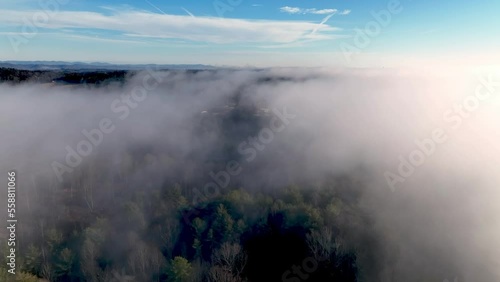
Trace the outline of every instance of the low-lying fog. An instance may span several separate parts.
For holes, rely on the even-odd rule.
[[[181,177],[201,186],[209,177],[204,165],[211,162],[237,160],[242,164],[242,172],[231,181],[249,190],[272,189],[296,182],[318,183],[327,175],[353,175],[360,180],[359,206],[373,217],[370,236],[380,243],[374,253],[378,261],[360,259],[360,268],[367,272],[366,281],[441,281],[458,277],[466,281],[500,281],[500,111],[500,76],[486,73],[476,75],[447,73],[440,75],[415,71],[377,70],[272,69],[257,71],[252,70],[183,72],[144,72],[131,78],[123,86],[89,87],[25,84],[14,86],[0,85],[0,166],[4,185],[8,169],[16,169],[19,177],[18,200],[35,191],[37,177],[52,179],[48,183],[62,183],[84,163],[92,159],[104,159],[110,172],[126,163],[123,150],[144,149],[157,157],[157,162],[130,177],[128,190],[141,185],[160,185],[164,177]],[[225,123],[217,122],[216,116],[225,116]],[[272,124],[277,117],[280,128]],[[363,242],[352,242],[364,248]],[[2,211],[7,203],[1,202]]]

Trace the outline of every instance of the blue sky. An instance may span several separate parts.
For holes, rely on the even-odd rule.
[[[425,64],[437,61],[460,64],[499,65],[500,43],[500,0],[461,1],[441,0],[319,0],[315,1],[277,0],[258,1],[252,0],[140,0],[128,1],[106,0],[24,0],[14,1],[0,0],[0,60],[50,60],[123,63],[161,63],[170,64],[197,63],[227,66],[381,66]],[[383,16],[376,18],[375,13]]]

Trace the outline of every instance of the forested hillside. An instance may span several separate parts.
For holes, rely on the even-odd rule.
[[[288,186],[273,194],[267,193],[250,194],[243,188],[232,188],[222,191],[220,195],[201,195],[197,204],[192,206],[193,199],[183,193],[188,187],[166,182],[164,186],[147,189],[139,186],[130,195],[121,195],[119,185],[98,182],[101,176],[89,166],[67,187],[31,197],[30,213],[38,212],[36,204],[44,202],[52,207],[43,214],[37,214],[32,221],[23,221],[19,234],[22,245],[20,249],[19,268],[25,275],[17,281],[37,281],[34,277],[41,277],[51,281],[120,281],[116,277],[127,276],[134,277],[132,281],[355,281],[358,270],[355,255],[363,250],[357,250],[345,242],[349,230],[365,224],[367,219],[360,214],[355,204],[339,197],[337,190],[341,185],[356,185],[348,180],[333,180],[319,187],[308,187]],[[107,202],[93,202],[93,190],[112,195]],[[130,173],[149,162],[159,161],[153,157],[144,156],[135,167],[131,167]],[[2,275],[7,276],[5,268]]]
[[[0,228],[0,281],[111,282],[115,281],[290,282],[310,281],[373,282],[440,282],[456,278],[460,281],[488,282],[497,280],[497,225],[491,223],[499,206],[493,201],[498,182],[492,169],[499,159],[493,151],[478,156],[478,136],[494,143],[498,136],[488,127],[496,111],[479,118],[474,127],[471,114],[462,131],[453,131],[461,115],[448,111],[450,124],[437,129],[432,126],[458,98],[451,96],[435,105],[426,102],[437,97],[433,91],[437,80],[445,91],[455,89],[458,78],[448,81],[375,71],[338,72],[315,69],[221,69],[126,72],[101,71],[77,72],[65,70],[50,78],[51,83],[35,83],[34,77],[44,77],[44,72],[33,71],[10,74],[20,80],[0,83],[0,124],[3,133],[0,148],[0,179],[8,188],[2,190],[0,209],[6,211],[15,198],[16,229]],[[5,176],[15,171],[16,184]],[[11,236],[15,236],[15,251],[10,249]]]
[[[278,184],[273,181],[280,173],[267,169],[263,154],[255,158],[264,160],[261,166],[256,160],[240,177],[231,175],[231,179],[225,179],[222,171],[236,161],[244,164],[246,155],[242,155],[238,145],[249,136],[257,135],[275,116],[261,103],[248,103],[244,94],[247,86],[243,85],[225,99],[201,112],[194,113],[190,143],[195,144],[180,151],[181,145],[174,146],[156,145],[176,137],[176,132],[160,130],[157,134],[166,134],[152,143],[135,141],[131,144],[110,153],[103,144],[80,165],[68,172],[64,171],[62,182],[54,172],[21,176],[23,187],[17,204],[19,217],[17,272],[19,281],[137,281],[356,281],[359,274],[358,257],[367,255],[350,236],[370,226],[369,217],[358,208],[358,194],[363,184],[351,176],[333,175],[312,180],[293,177]],[[30,72],[25,74],[17,72],[11,76],[24,81],[32,81],[38,77],[50,78],[57,83],[69,83],[79,86],[88,83],[100,87],[100,83],[119,78],[126,73],[76,73]],[[293,82],[295,78],[284,76],[268,76],[264,74],[254,78],[257,85],[274,85],[278,83]],[[244,179],[260,166],[268,179]],[[172,92],[166,96],[170,99],[182,99],[182,95]],[[2,249],[2,265],[6,264],[7,249]],[[9,277],[5,269],[1,269],[2,277]],[[201,144],[210,144],[209,149],[203,148]],[[367,242],[368,238],[358,239]]]

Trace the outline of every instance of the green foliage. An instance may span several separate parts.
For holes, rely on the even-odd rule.
[[[68,248],[64,248],[60,253],[59,257],[55,264],[55,271],[57,276],[70,275],[73,267],[74,260],[74,256],[73,252],[69,249]]]
[[[173,187],[168,190],[165,196],[166,200],[170,202],[176,209],[180,209],[185,207],[188,205],[188,201],[186,199],[182,194],[182,190],[181,186],[177,183]]]
[[[287,187],[285,191],[284,198],[285,201],[291,204],[296,205],[302,204],[304,200],[300,190],[298,186],[294,185]]]
[[[228,193],[224,198],[225,201],[233,207],[234,207],[237,212],[246,216],[250,216],[254,203],[254,198],[247,192],[241,189],[236,189],[238,190],[233,190]]]
[[[32,274],[24,272],[16,272],[15,276],[8,272],[8,270],[2,267],[0,267],[0,281],[25,282],[43,282],[46,280],[43,280]]]
[[[101,230],[97,228],[93,227],[89,227],[84,230],[84,235],[85,241],[89,241],[96,244],[100,244],[103,243],[106,237],[105,233]]]
[[[43,219],[49,227],[44,230],[44,236],[34,234],[19,260],[20,271],[25,271],[24,281],[37,281],[39,276],[55,282],[70,281],[112,281],[114,272],[130,274],[137,281],[248,281],[247,263],[251,254],[245,242],[253,236],[265,236],[271,229],[274,234],[284,234],[298,230],[296,236],[304,241],[309,257],[334,257],[342,238],[331,230],[340,230],[339,224],[362,225],[363,221],[354,204],[345,202],[335,190],[335,184],[305,188],[294,185],[278,190],[251,194],[244,189],[226,189],[216,198],[204,197],[205,202],[192,206],[188,188],[174,181],[165,183],[159,187],[143,187],[125,196],[121,195],[120,188],[113,187],[113,208],[98,208],[99,200],[95,200],[96,208],[90,212],[82,199],[83,195],[77,186],[87,180],[71,181],[75,191],[67,194],[64,210],[69,216],[58,222],[48,217]],[[176,161],[165,155],[159,156],[146,153],[142,155],[125,154],[116,180],[120,183],[125,183],[128,176],[145,166],[156,166],[160,161],[171,165]],[[109,189],[115,184],[109,180],[100,186],[95,184],[95,194],[100,189]],[[331,265],[322,265],[326,269],[336,269],[339,264],[333,260],[326,260]],[[189,217],[179,216],[186,211],[191,212]],[[95,179],[105,179],[101,176],[94,175]],[[40,226],[38,221],[31,226]]]
[[[30,244],[24,257],[24,269],[32,273],[39,273],[41,269],[42,261],[42,254],[40,248],[37,247],[32,244]]]
[[[186,282],[190,281],[193,274],[193,270],[191,265],[188,260],[182,257],[178,256],[172,260],[168,270],[169,281],[176,282]]]
[[[193,220],[192,225],[195,231],[196,236],[200,237],[202,233],[206,230],[207,226],[206,222],[198,217]]]
[[[339,216],[342,211],[342,201],[339,200],[341,199],[335,198],[328,204],[325,210],[326,214],[327,217],[331,219],[331,218],[335,218]]]
[[[132,202],[127,202],[124,207],[128,221],[131,225],[136,226],[140,229],[140,228],[144,228],[146,224],[142,210],[137,204]]]
[[[46,242],[49,248],[52,249],[59,245],[63,241],[63,237],[62,233],[54,228],[52,228],[48,230],[46,234]]]
[[[223,204],[219,204],[216,210],[215,219],[212,226],[215,232],[218,236],[218,241],[221,242],[228,241],[232,238],[232,234],[234,226],[234,220],[231,216],[226,208]]]
[[[247,227],[247,225],[244,220],[240,219],[236,222],[235,231],[235,233],[240,234],[244,233],[246,231]]]

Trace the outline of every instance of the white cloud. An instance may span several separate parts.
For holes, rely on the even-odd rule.
[[[280,11],[292,14],[302,13],[302,9],[297,7],[296,7],[285,6],[280,8]]]
[[[333,14],[343,15],[347,15],[352,11],[348,10],[345,10],[341,12],[338,11],[338,9],[325,9],[307,8],[308,9],[296,7],[285,6],[280,8],[280,11],[283,12],[291,14],[317,14],[321,15],[330,14],[335,15]]]
[[[107,30],[117,32],[126,37],[130,36],[146,38],[155,38],[178,39],[219,44],[228,43],[263,43],[267,44],[280,43],[288,43],[311,38],[311,31],[317,29],[317,24],[303,21],[253,20],[208,17],[197,17],[186,15],[159,14],[145,11],[123,10],[116,10],[110,15],[96,12],[74,11],[59,11],[56,16],[50,18],[43,28],[57,30],[66,28]],[[0,24],[14,27],[19,30],[24,26],[22,18],[32,19],[35,14],[43,11],[25,11],[4,10],[0,12]],[[334,38],[332,32],[340,30],[330,25],[323,25],[320,32],[314,34],[314,39],[326,40]]]
[[[319,10],[313,9],[308,9],[307,8],[306,13],[319,14],[336,14],[338,10],[336,9],[323,9]]]

